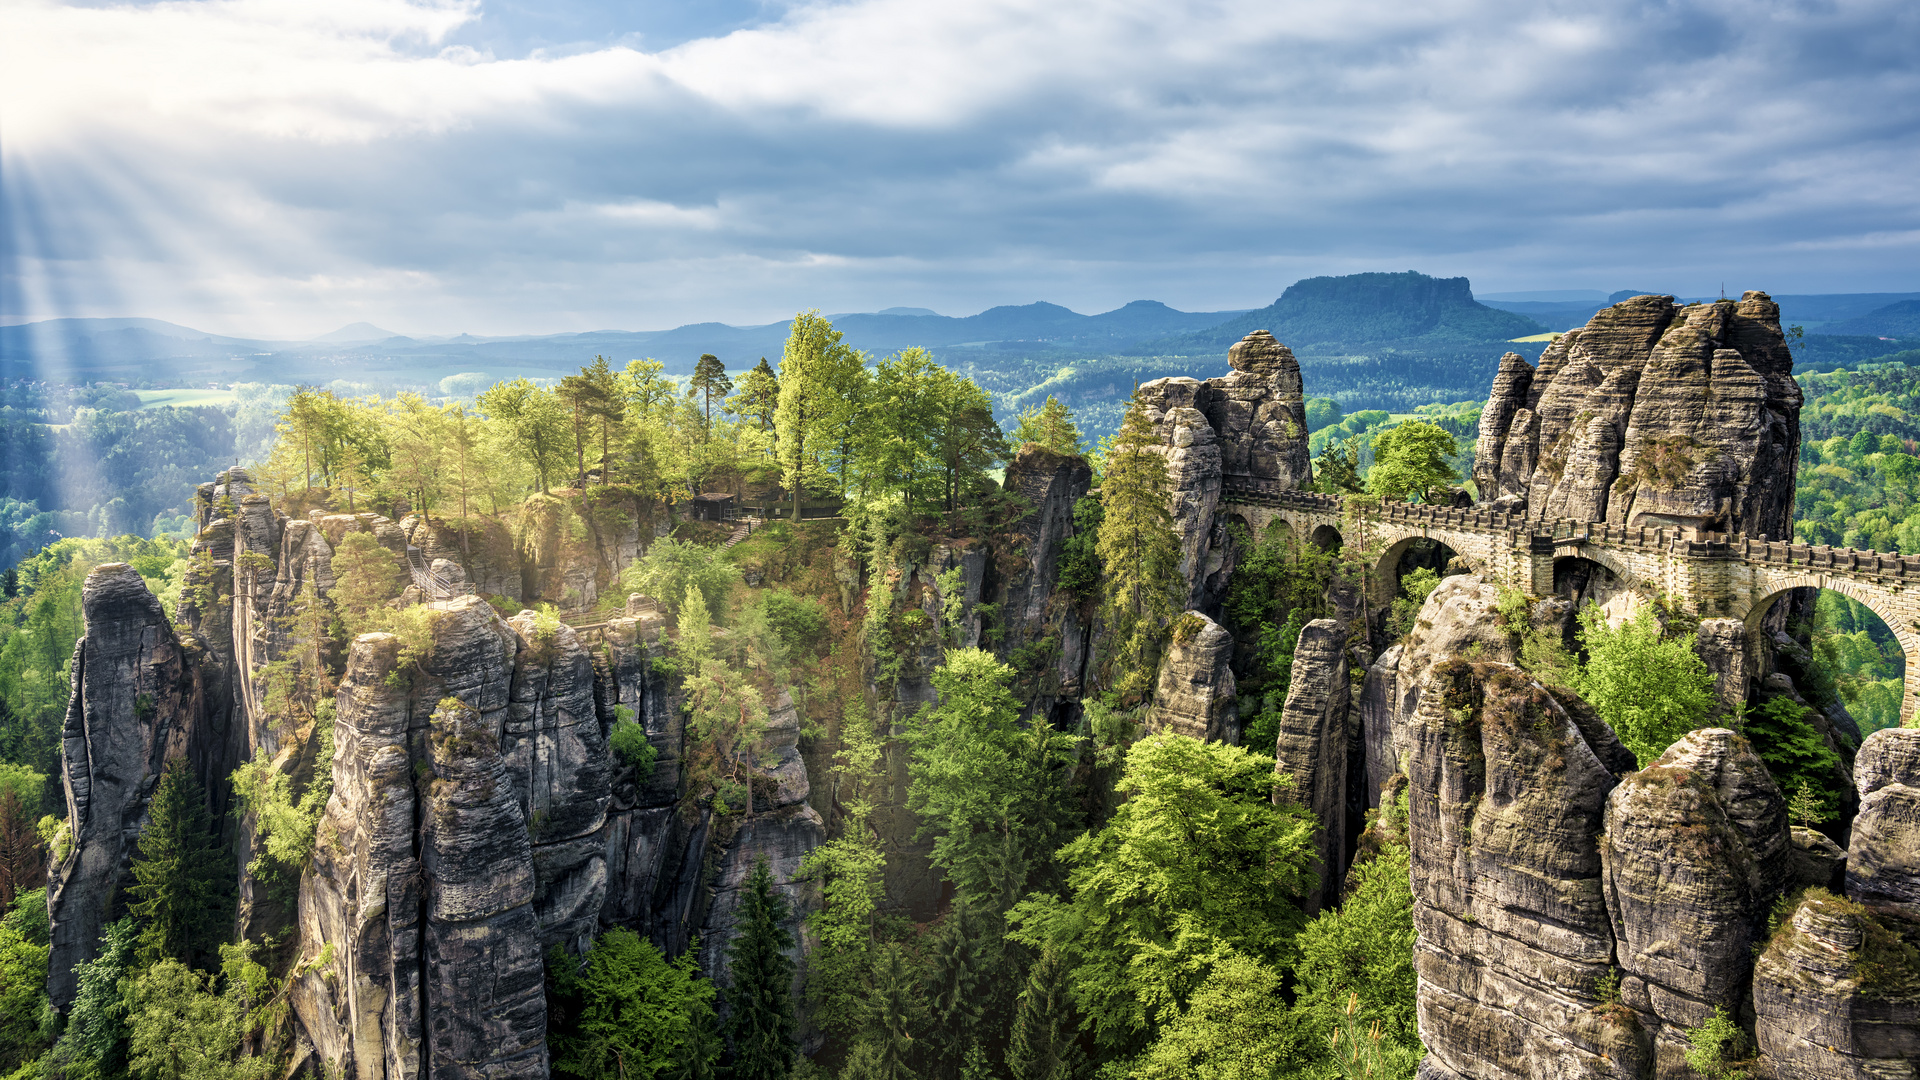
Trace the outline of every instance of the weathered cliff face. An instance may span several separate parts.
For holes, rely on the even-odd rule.
[[[222,763],[206,746],[214,734],[208,729],[195,660],[177,639],[161,605],[136,571],[124,563],[95,566],[83,586],[82,606],[88,632],[76,645],[72,663],[72,693],[62,735],[62,771],[71,849],[51,870],[48,899],[52,928],[49,992],[56,1007],[66,1009],[77,989],[72,965],[95,957],[99,933],[113,918],[154,789],[168,758],[187,757],[203,775]]]
[[[1788,534],[1799,443],[1797,413],[1801,402],[1774,302],[1763,292],[1747,292],[1741,300],[1676,307],[1671,297],[1642,296],[1597,313],[1585,328],[1564,334],[1546,351],[1535,371],[1513,354],[1504,359],[1483,416],[1475,475],[1483,501],[1541,522],[1560,518],[1707,529],[1751,536]]]
[[[1247,336],[1229,349],[1230,374],[1201,381],[1183,377],[1155,380],[1138,386],[1136,400],[1155,430],[1163,454],[1167,457],[1174,528],[1181,545],[1181,575],[1190,588],[1184,605],[1217,616],[1234,560],[1224,520],[1216,520],[1223,484],[1239,482],[1290,489],[1310,486],[1312,481],[1300,370],[1292,352],[1263,329]]]
[[[1007,558],[997,558],[984,570],[986,599],[996,607],[1001,637],[998,647],[1003,657],[1055,638],[1059,647],[1048,676],[1038,688],[1032,713],[1063,721],[1059,713],[1071,709],[1082,695],[1090,631],[1076,598],[1059,590],[1060,562],[1065,543],[1074,533],[1073,510],[1091,486],[1091,469],[1083,458],[1057,455],[1031,443],[1020,450],[1005,471],[1004,491],[1024,501],[1032,509],[1015,524]]]
[[[1687,734],[1650,767],[1627,776],[1608,800],[1601,851],[1608,907],[1617,939],[1622,1001],[1637,1012],[1652,1036],[1659,1069],[1663,1074],[1684,1068],[1687,1029],[1700,1026],[1718,1005],[1737,1015],[1745,1002],[1754,956],[1771,905],[1786,884],[1791,868],[1785,805],[1763,763],[1739,734],[1711,727]]]
[[[1436,1078],[1644,1077],[1650,1050],[1636,1024],[1598,1012],[1597,982],[1614,960],[1614,934],[1604,899],[1599,840],[1606,801],[1618,780],[1572,716],[1552,694],[1516,667],[1451,658],[1432,665],[1408,727],[1409,805],[1421,1035],[1430,1052],[1421,1075]]]
[[[445,560],[460,568],[462,575],[478,592],[503,596],[515,601],[521,600],[523,585],[521,555],[507,529],[496,521],[485,519],[464,529],[448,522],[407,515],[397,524],[409,544],[420,549],[425,561]]]
[[[518,533],[522,538],[522,587],[513,592],[528,599],[551,603],[568,612],[592,610],[603,592],[616,589],[621,571],[638,557],[651,540],[649,504],[627,487],[590,485],[583,489],[555,489],[552,494],[529,496],[520,509]],[[501,578],[507,573],[506,559],[491,553],[471,563],[470,572]],[[464,562],[453,554],[452,545],[443,542],[433,555]]]
[[[1199,612],[1187,612],[1176,621],[1172,638],[1160,668],[1148,726],[1152,731],[1169,731],[1202,740],[1238,742],[1239,724],[1235,709],[1236,683],[1230,668],[1234,645],[1230,632]]]
[[[591,737],[564,723],[565,707],[556,703],[542,725],[534,702],[579,702],[575,686],[546,686],[541,664],[532,668],[540,685],[528,689],[516,658],[528,644],[482,601],[469,597],[432,606],[433,640],[423,657],[403,657],[399,638],[367,634],[354,642],[338,698],[334,785],[300,895],[302,973],[291,994],[296,1012],[321,1059],[347,1074],[372,1078],[422,1074],[536,1076],[547,1071],[542,945],[574,928],[565,905],[555,926],[543,926],[535,897],[553,894],[568,875],[543,875],[536,859],[531,797],[585,783],[609,769],[586,685]],[[579,649],[564,627],[548,646],[562,657]],[[579,754],[553,752],[567,732],[579,742]],[[604,883],[604,839],[597,857]]]
[[[1355,734],[1349,726],[1350,700],[1346,626],[1334,619],[1321,619],[1306,623],[1296,645],[1288,693],[1283,709],[1274,753],[1276,775],[1287,781],[1275,795],[1276,801],[1294,802],[1314,813],[1321,823],[1315,837],[1315,870],[1320,884],[1302,905],[1309,914],[1331,905],[1340,897],[1349,836],[1356,823],[1348,821],[1350,766]]]

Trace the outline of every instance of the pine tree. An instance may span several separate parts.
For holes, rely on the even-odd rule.
[[[1106,573],[1106,592],[1102,613],[1113,634],[1113,654],[1107,658],[1112,687],[1123,702],[1141,702],[1151,691],[1166,627],[1176,612],[1176,591],[1180,585],[1180,543],[1172,528],[1167,464],[1143,409],[1137,401],[1131,402],[1107,460],[1100,494],[1104,513],[1095,550]]]
[[[787,902],[775,889],[767,860],[760,858],[748,878],[736,924],[741,930],[729,948],[729,973],[732,985],[727,995],[732,1011],[727,1023],[727,1035],[735,1056],[726,1074],[729,1080],[782,1080],[790,1074],[793,1059],[795,1022],[790,994],[795,966],[786,951],[795,944],[791,932],[782,924],[787,914]]]
[[[1056,950],[1048,949],[1036,963],[1019,998],[1006,1064],[1014,1080],[1074,1080],[1084,1074],[1084,1055],[1077,1042],[1074,1009],[1068,991],[1066,965]]]
[[[987,1000],[991,995],[986,983],[989,946],[998,944],[997,935],[990,935],[978,910],[963,895],[936,931],[931,942],[932,960],[925,993],[930,1010],[930,1042],[934,1044],[938,1075],[958,1078],[968,1055],[981,1049]]]
[[[917,981],[901,946],[890,943],[878,949],[872,977],[865,1034],[849,1054],[847,1066],[842,1073],[842,1080],[910,1080],[917,1077],[915,1046],[925,1012]]]
[[[726,376],[724,363],[712,354],[702,354],[697,363],[691,381],[691,386],[702,393],[704,398],[703,421],[710,433],[712,404],[715,395],[723,398],[733,390],[733,381]]]
[[[139,838],[129,910],[142,925],[138,941],[143,964],[171,957],[192,965],[196,952],[206,950],[219,936],[219,879],[225,862],[217,835],[213,832],[202,788],[183,758],[170,759],[153,798],[149,821]]]

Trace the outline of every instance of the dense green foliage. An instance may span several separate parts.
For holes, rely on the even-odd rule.
[[[1650,611],[1643,609],[1616,627],[1610,626],[1598,608],[1590,606],[1581,611],[1583,637],[1589,659],[1581,669],[1574,687],[1598,712],[1643,766],[1653,763],[1676,739],[1707,722],[1713,700],[1713,677],[1695,651],[1693,635],[1666,636]]]
[[[713,1007],[715,989],[699,976],[692,950],[669,963],[654,946],[629,930],[616,928],[602,934],[580,964],[556,948],[548,959],[550,1038],[555,1072],[595,1080],[634,1080],[638,1078],[712,1078],[722,1044]]]
[[[1174,592],[1183,585],[1179,570],[1181,552],[1169,509],[1170,489],[1166,458],[1160,453],[1157,439],[1142,410],[1130,409],[1104,462],[1100,502],[1102,513],[1095,553],[1104,572],[1101,614],[1112,635],[1111,655],[1104,659],[1115,694],[1124,702],[1133,703],[1146,698],[1164,641],[1166,626],[1187,600]]]
[[[1254,543],[1253,538],[1236,531],[1236,543],[1251,547],[1234,573],[1224,608],[1227,625],[1239,640],[1254,640],[1252,659],[1240,676],[1236,688],[1243,699],[1259,702],[1242,738],[1245,746],[1263,750],[1275,745],[1282,709],[1290,687],[1294,647],[1306,622],[1326,614],[1326,592],[1335,561],[1317,545],[1299,542],[1283,524],[1275,523]]]
[[[1829,813],[1837,801],[1833,788],[1845,779],[1840,759],[1808,720],[1808,710],[1790,698],[1781,696],[1767,699],[1758,708],[1747,712],[1743,729],[1782,792],[1792,794],[1805,787],[1816,803],[1808,808],[1810,817]]]

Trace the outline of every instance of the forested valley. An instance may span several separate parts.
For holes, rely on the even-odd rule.
[[[796,317],[779,360],[731,370],[707,355],[684,377],[654,361],[593,358],[562,379],[509,379],[445,394],[251,386],[240,409],[117,410],[106,390],[9,389],[6,443],[18,550],[0,586],[0,1071],[23,1077],[263,1077],[340,1068],[312,1017],[346,999],[364,964],[321,915],[358,806],[335,777],[366,784],[376,697],[415,719],[397,780],[438,829],[440,807],[493,797],[459,762],[509,756],[480,717],[521,707],[480,703],[448,661],[456,621],[507,641],[515,696],[534,668],[550,689],[574,656],[593,733],[540,769],[604,760],[614,804],[668,856],[623,919],[589,913],[540,938],[536,1033],[499,1019],[558,1073],[572,1076],[1010,1080],[1412,1077],[1420,1061],[1408,780],[1374,793],[1337,858],[1310,792],[1276,759],[1303,670],[1359,692],[1375,658],[1418,641],[1429,599],[1466,568],[1435,545],[1408,548],[1384,589],[1363,531],[1338,544],[1223,523],[1228,572],[1208,586],[1175,512],[1183,481],[1171,414],[1136,394],[1096,419],[1035,388],[1017,402],[914,347],[873,358],[813,312]],[[230,768],[213,776],[174,755],[154,774],[97,942],[57,943],[47,874],[82,864],[71,808],[76,647],[95,569],[121,564],[153,595],[185,663],[234,670],[230,717],[258,728]],[[1802,542],[1913,552],[1920,543],[1920,383],[1898,360],[1798,378],[1805,399],[1793,528]],[[1611,624],[1590,605],[1553,635],[1509,589],[1485,620],[1553,695],[1581,697],[1641,767],[1722,714],[1686,613],[1651,607]],[[1889,628],[1858,601],[1824,591],[1789,630],[1799,699],[1776,694],[1737,721],[1803,829],[1834,826],[1853,806],[1837,742],[1815,709],[1844,708],[1862,735],[1899,724],[1905,660]],[[1307,372],[1296,448],[1318,492],[1362,506],[1468,504],[1487,385],[1394,411],[1344,405]],[[544,902],[568,807],[518,812]],[[1744,1058],[1719,1013],[1687,1034],[1703,1076]],[[1189,667],[1209,648],[1234,692],[1177,717]],[[1300,663],[1332,620],[1349,627],[1322,668]],[[84,471],[90,511],[40,509]],[[385,1018],[353,1048],[361,1067],[397,1040]],[[248,548],[252,528],[285,538],[306,522],[306,547]],[[64,991],[47,979],[55,955],[83,955]],[[176,706],[147,695],[127,699],[141,722]],[[1201,589],[1217,590],[1217,618],[1188,610]]]

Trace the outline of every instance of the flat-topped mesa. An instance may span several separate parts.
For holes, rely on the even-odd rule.
[[[1749,291],[1741,299],[1680,306],[1669,296],[1638,296],[1598,312],[1584,328],[1563,334],[1545,351],[1536,369],[1514,353],[1504,358],[1483,414],[1474,474],[1483,504],[1542,523],[1563,519],[1702,529],[1752,537],[1790,535],[1802,396],[1792,377],[1792,358],[1779,325],[1779,308],[1765,292]]]

